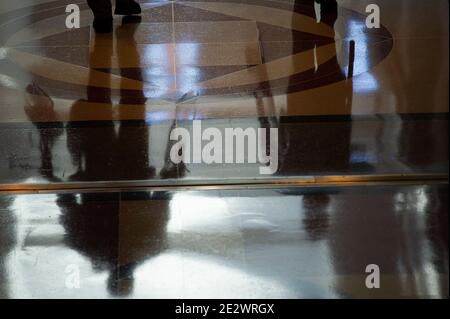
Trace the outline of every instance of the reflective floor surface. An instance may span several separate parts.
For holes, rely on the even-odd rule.
[[[313,0],[141,0],[142,17],[115,18],[113,34],[95,34],[91,28],[92,16],[84,0],[0,0],[0,298],[408,298],[448,298],[448,180],[449,162],[448,117],[449,5],[447,0],[329,0],[327,5],[316,5]],[[169,154],[174,145],[169,134],[178,127],[192,133],[197,119],[203,128],[216,128],[222,134],[227,128],[278,129],[278,161],[273,174],[261,175],[259,163],[228,164],[186,161],[175,164]],[[66,29],[66,4],[77,3],[81,10],[80,29]],[[366,5],[376,2],[381,10],[381,28],[366,28]],[[380,289],[367,289],[367,265],[378,264],[381,274]],[[369,184],[358,178],[373,178]]]
[[[448,174],[448,1],[398,0],[379,0],[383,25],[378,29],[367,29],[365,22],[365,6],[372,1],[339,1],[337,6],[318,6],[311,0],[256,1],[252,0],[195,1],[142,1],[143,17],[116,19],[114,33],[97,35],[90,29],[92,15],[84,2],[80,2],[81,29],[67,29],[65,7],[70,1],[28,0],[24,1],[2,0],[0,11],[0,185],[100,181],[128,181],[133,180],[210,183],[225,180],[334,175]],[[168,155],[173,142],[168,137],[174,127],[191,128],[193,119],[203,120],[204,127],[229,128],[279,128],[279,162],[274,175],[260,176],[258,164],[233,165],[171,164]]]
[[[113,298],[117,297],[158,298],[435,298],[448,297],[448,185],[412,185],[408,186],[383,186],[267,189],[263,190],[201,191],[39,194],[35,195],[0,195],[0,297],[53,298]],[[381,275],[380,289],[366,289],[366,267],[370,264],[379,265]]]

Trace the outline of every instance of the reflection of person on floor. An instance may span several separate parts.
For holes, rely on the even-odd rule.
[[[287,145],[287,149],[282,151],[284,159],[280,159],[280,174],[295,174],[306,175],[341,172],[347,172],[350,164],[351,122],[347,121],[304,122],[300,120],[294,124],[284,122],[282,116],[281,123],[280,144]],[[352,99],[353,91],[352,82],[340,65],[336,53],[333,58],[305,72],[309,74],[307,83],[324,81],[323,86],[331,83],[326,80],[332,81],[333,87],[326,90],[326,96],[314,94],[314,90],[325,90],[321,87],[310,90],[306,85],[305,79],[294,74],[289,81],[289,92],[287,99],[286,115],[290,116],[297,115],[321,115],[328,116],[334,113],[350,116],[352,111]],[[333,27],[338,17],[338,8],[336,0],[323,0],[319,1],[321,5],[321,22]],[[297,31],[292,31],[294,55],[304,50],[304,35]],[[314,0],[308,1],[297,1],[300,10],[309,4],[309,13],[314,12]],[[316,42],[315,49],[318,55],[323,42]],[[342,52],[349,52],[349,44],[344,41]],[[296,63],[304,64],[304,61],[292,60],[294,67]],[[334,39],[328,39],[328,44],[333,43]],[[324,156],[324,154],[333,154],[333,156]]]
[[[112,32],[113,28],[113,16],[111,0],[87,0],[88,4],[92,11],[94,15],[94,20],[93,24],[94,28],[97,33],[108,33]],[[141,9],[140,5],[136,2],[132,0],[116,0],[116,5],[115,9],[114,14],[119,15],[123,15],[127,16],[139,14],[141,13]]]
[[[434,271],[439,275],[448,274],[448,191],[425,190],[427,199],[426,205],[421,212],[416,206],[418,193],[384,186],[376,189],[367,190],[363,187],[351,189],[341,188],[331,197],[325,194],[328,190],[315,189],[303,195],[303,203],[304,215],[302,228],[306,230],[311,240],[320,241],[327,247],[333,272],[334,290],[342,297],[369,298],[378,297],[391,298],[419,296],[426,296],[430,291],[441,296],[448,296],[448,281],[430,275],[430,281],[426,282],[421,274]],[[381,289],[367,289],[365,282],[367,276],[366,267],[371,264],[379,265],[381,273]]]
[[[92,199],[87,195],[82,195],[82,203],[78,204],[72,199],[59,201],[64,213],[63,222],[68,231],[70,244],[93,259],[94,265],[101,266],[102,261],[110,273],[108,285],[112,294],[126,294],[131,292],[133,280],[133,272],[137,264],[152,255],[161,251],[167,218],[167,207],[158,207],[149,211],[152,202],[146,206],[146,211],[131,211],[125,214],[118,201],[114,200],[108,203],[109,207],[101,207],[89,204]],[[135,113],[143,120],[135,121],[132,126],[121,122],[116,131],[116,124],[112,121],[97,129],[71,129],[68,123],[68,145],[74,160],[78,164],[79,170],[73,178],[77,180],[99,180],[124,179],[131,180],[152,178],[156,172],[149,164],[149,128],[145,122],[145,97],[142,88],[132,91],[124,89],[121,84],[119,104],[129,104],[135,107]],[[134,39],[134,35],[140,18],[125,17],[121,26],[116,29],[116,35],[118,46],[116,54],[119,66],[127,64],[139,67],[140,59]],[[74,119],[88,107],[95,107],[107,118],[113,118],[112,99],[112,90],[89,86],[87,92],[88,102],[103,98],[103,103],[97,105],[80,101],[74,104],[70,114]],[[101,59],[110,59],[111,64],[114,55],[113,48],[113,37],[109,35],[97,35],[90,61]],[[121,69],[122,79],[131,78],[141,82],[142,76],[139,68],[131,69]],[[120,119],[122,111],[122,107],[119,111]],[[99,236],[105,240],[98,240]]]
[[[303,201],[304,214],[303,223],[302,227],[304,227],[308,235],[311,240],[321,240],[327,238],[328,229],[330,225],[330,217],[328,212],[330,201],[330,197],[325,191],[308,194],[302,197]]]
[[[132,293],[134,272],[137,265],[164,250],[166,241],[166,225],[168,221],[168,199],[155,199],[151,194],[144,194],[142,198],[128,202],[120,200],[118,194],[104,193],[106,194],[64,194],[58,195],[57,203],[61,210],[61,223],[66,231],[65,243],[90,258],[95,269],[109,271],[108,287],[112,295],[126,295]],[[154,176],[155,170],[149,164],[148,148],[149,144],[148,127],[145,122],[145,100],[143,88],[131,91],[120,89],[120,103],[131,103],[135,108],[135,113],[143,121],[136,121],[130,126],[121,122],[116,131],[116,124],[113,120],[113,98],[111,89],[91,86],[87,90],[87,101],[76,101],[71,108],[71,121],[66,125],[67,145],[77,170],[68,180],[85,181],[149,179]],[[29,97],[39,94],[42,98],[26,107],[27,114],[39,130],[41,146],[41,169],[44,177],[53,182],[62,182],[62,178],[54,177],[52,159],[52,150],[56,137],[60,137],[62,128],[58,126],[58,130],[48,129],[40,123],[41,118],[46,119],[51,118],[54,113],[52,100],[36,86],[29,86]],[[134,33],[137,27],[137,17],[125,17],[121,26],[116,30],[119,46],[116,53],[119,66],[127,62],[133,65],[139,66],[140,59],[134,39]],[[109,60],[111,65],[113,56],[113,35],[97,35],[95,45],[91,53],[91,60]],[[76,122],[88,108],[101,118],[109,118],[111,121],[102,121],[100,127],[94,124],[87,127],[77,127]],[[134,78],[138,81],[142,79],[139,70],[121,70],[121,75]],[[90,83],[94,83],[95,72],[91,72]],[[102,103],[92,103],[88,101],[96,101]]]
[[[425,216],[432,216],[437,217],[447,214],[443,205],[443,197],[448,196],[444,193],[429,193],[425,195],[428,199],[423,211],[415,207],[410,207],[418,202],[417,193],[386,188],[377,194],[373,191],[368,197],[363,188],[352,193],[352,201],[342,201],[338,211],[332,219],[332,226],[329,231],[329,245],[335,274],[337,275],[336,286],[342,293],[362,298],[375,297],[409,297],[429,294],[436,288],[441,288],[442,280],[434,280],[422,274],[432,271],[439,271],[438,267],[445,265],[446,270],[440,274],[448,273],[448,253],[446,261],[433,259],[433,263],[429,263],[430,257],[433,253],[429,247],[436,248],[442,241],[438,229],[433,229],[432,233],[439,236],[433,238],[426,232],[431,226]],[[366,275],[365,268],[370,264],[375,264],[380,267],[381,275],[381,289],[366,289],[365,282]],[[448,279],[447,281],[447,297],[448,295]],[[431,245],[423,244],[428,241]]]
[[[87,91],[87,101],[78,101],[71,107],[71,121],[67,126],[68,147],[78,171],[72,178],[78,181],[119,180],[148,179],[154,177],[155,169],[149,165],[149,128],[145,122],[145,104],[146,100],[143,91],[143,86],[134,90],[123,89],[123,82],[119,92],[120,103],[132,106],[134,115],[140,118],[131,124],[121,121],[119,125],[113,121],[112,90],[108,88],[111,83],[105,83],[105,89],[89,85]],[[124,64],[140,66],[140,58],[134,39],[134,34],[138,25],[136,19],[140,18],[125,17],[121,26],[117,28],[116,33],[119,45],[116,54],[119,66]],[[91,61],[107,60],[111,66],[114,54],[113,49],[113,35],[96,35],[95,44],[91,53]],[[96,115],[102,118],[111,118],[110,122],[104,120],[101,127],[75,128],[75,122],[87,109],[95,111]],[[124,82],[128,78],[132,78],[142,83],[142,76],[139,68],[127,69],[121,68],[120,71]],[[95,75],[91,65],[91,76],[90,83],[94,83]],[[119,110],[120,119],[123,111],[122,106]],[[102,103],[95,104],[91,101],[97,101]]]
[[[63,123],[58,122],[54,108],[54,101],[34,82],[27,86],[25,94],[26,105],[25,106],[25,111],[28,117],[35,125],[38,130],[41,137],[39,143],[39,148],[41,156],[41,160],[40,173],[42,177],[50,181],[59,181],[55,177],[53,173],[52,153],[51,151],[56,141],[63,133]],[[51,126],[45,124],[50,120],[52,122]]]
[[[111,83],[102,83],[100,88],[96,76],[99,70],[94,70],[95,66],[91,66],[91,71],[87,88],[87,99],[77,101],[72,105],[70,113],[70,120],[65,127],[67,138],[67,145],[77,172],[67,178],[72,181],[137,180],[149,179],[155,176],[155,168],[150,166],[149,151],[149,128],[145,120],[145,108],[146,98],[144,94],[139,54],[133,37],[141,17],[124,17],[122,25],[116,29],[118,47],[116,53],[113,52],[113,34],[97,35],[91,54],[91,61],[101,61],[102,65],[109,65],[109,68],[100,70],[108,74],[111,70],[113,57],[117,57],[118,65],[135,65],[135,68],[119,68],[122,81],[126,81],[131,78],[135,80],[134,85],[141,82],[141,88],[137,87],[132,90],[124,88],[126,84],[121,83],[119,92],[115,91],[121,105],[127,104],[127,111],[132,108],[133,116],[139,119],[129,123],[122,121],[118,123],[114,121],[113,96],[113,91],[109,88]],[[48,171],[52,171],[51,150],[55,141],[63,133],[63,125],[58,125],[58,130],[53,126],[47,132],[44,125],[40,124],[42,119],[56,118],[54,122],[58,123],[52,101],[37,85],[30,85],[27,90],[31,99],[39,97],[37,101],[33,101],[25,108],[28,116],[36,125],[42,136],[42,160],[46,162],[40,165]],[[166,153],[166,164],[160,174],[164,178],[179,177],[185,175],[185,165],[171,165]],[[85,118],[86,112],[94,113],[95,117],[103,120],[99,126],[95,121],[92,125],[79,127],[79,120]],[[125,116],[123,107],[119,107],[119,118],[123,120]],[[43,174],[48,180],[56,177]]]
[[[127,194],[111,193],[101,194],[79,194],[77,199],[74,195],[60,195],[57,202],[61,210],[61,223],[66,230],[65,243],[72,248],[89,258],[94,269],[98,271],[107,271],[109,275],[107,283],[109,292],[114,296],[127,296],[133,292],[134,282],[134,272],[137,266],[150,258],[159,254],[167,248],[167,235],[166,228],[169,218],[169,198],[155,198],[149,193],[141,193],[139,197],[131,200],[123,199]]]

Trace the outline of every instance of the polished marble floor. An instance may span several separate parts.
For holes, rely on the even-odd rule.
[[[0,298],[99,298],[122,297],[149,298],[382,298],[448,298],[448,185],[419,184],[398,186],[299,188],[157,192],[153,191],[87,193],[0,195]],[[366,289],[366,266],[374,263],[380,267],[380,289]]]
[[[112,34],[96,34],[91,27],[93,17],[84,0],[0,0],[0,298],[79,298],[83,297],[220,298],[448,298],[448,203],[449,137],[448,117],[449,5],[447,0],[337,0],[337,7],[316,5],[313,0],[140,0],[143,12],[140,17],[115,18]],[[201,120],[203,129],[216,128],[222,133],[228,128],[278,128],[278,167],[272,176],[259,174],[260,163],[231,164],[173,163],[168,155],[174,144],[169,135],[175,127],[193,131],[194,120]],[[382,289],[365,289],[366,265],[378,263],[382,272]],[[381,10],[381,28],[367,29],[365,7],[376,2]],[[65,7],[76,2],[81,10],[80,29],[67,29]],[[67,280],[75,269],[81,275],[80,289],[67,287]]]
[[[194,119],[203,120],[204,127],[278,128],[280,162],[276,173],[263,178],[339,175],[394,175],[427,174],[448,175],[448,1],[440,0],[431,3],[420,0],[378,1],[381,9],[381,29],[368,29],[365,24],[365,5],[371,1],[339,1],[336,9],[323,10],[311,0],[258,1],[250,0],[198,1],[142,1],[143,13],[141,19],[115,19],[114,33],[96,35],[90,26],[92,15],[84,2],[80,2],[81,20],[79,29],[67,29],[65,7],[71,1],[15,1],[5,0],[0,7],[0,185],[70,182],[143,180],[161,183],[165,181],[217,183],[221,180],[259,179],[258,165],[190,164],[174,168],[168,163],[169,135],[174,127],[190,128]]]

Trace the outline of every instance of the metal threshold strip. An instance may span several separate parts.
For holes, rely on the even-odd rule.
[[[389,174],[387,175],[332,175],[322,176],[280,177],[274,178],[217,180],[213,179],[148,180],[118,181],[67,182],[59,183],[5,184],[0,184],[0,194],[15,193],[40,193],[95,192],[132,191],[137,191],[141,190],[150,191],[169,191],[192,190],[218,190],[278,188],[297,187],[339,187],[354,186],[420,184],[448,184],[448,174]]]

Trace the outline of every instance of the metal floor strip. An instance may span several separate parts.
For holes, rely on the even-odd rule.
[[[179,180],[105,181],[53,183],[17,184],[0,184],[0,194],[11,193],[49,193],[72,192],[99,192],[148,190],[157,191],[185,190],[244,189],[284,188],[291,187],[341,187],[352,186],[424,184],[448,184],[448,174],[391,174],[389,175],[337,175],[317,176],[291,177],[267,179],[235,179],[225,180],[201,179]]]

